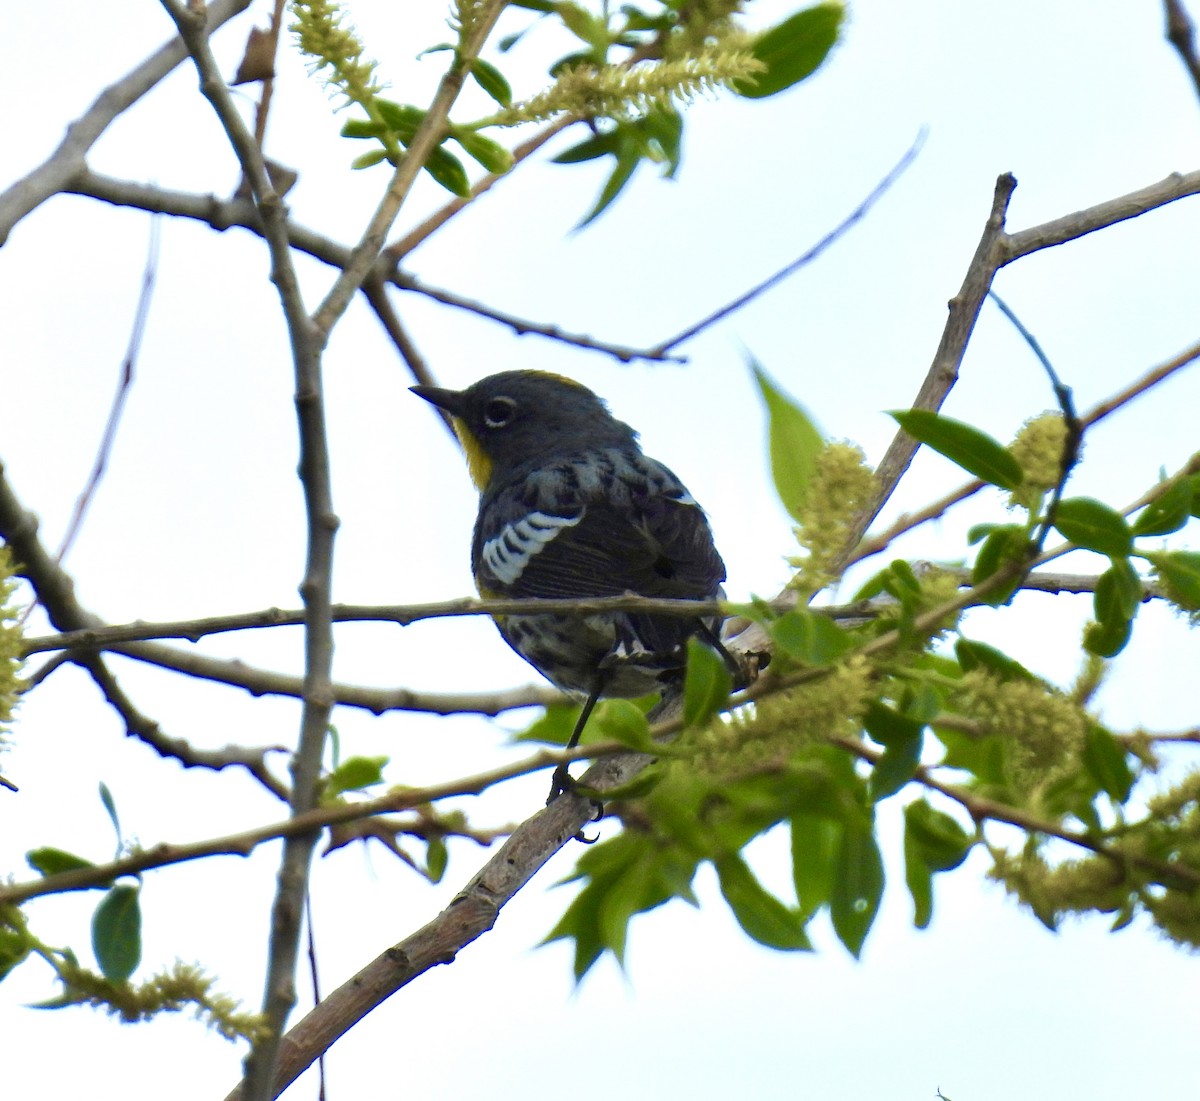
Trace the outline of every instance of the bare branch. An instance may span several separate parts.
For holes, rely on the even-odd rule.
[[[14,225],[48,198],[66,189],[71,180],[86,169],[85,160],[87,153],[112,121],[134,104],[186,58],[189,52],[177,36],[120,80],[106,88],[83,115],[68,127],[65,137],[53,154],[35,170],[16,182],[0,195],[0,247],[5,242]],[[248,8],[250,0],[215,0],[207,9],[207,34]]]
[[[162,843],[103,864],[96,864],[19,883],[0,883],[0,905],[23,903],[35,897],[105,886],[118,878],[216,855],[247,855],[264,842],[318,833],[325,828],[378,815],[407,810],[448,798],[478,794],[502,782],[578,760],[599,760],[628,755],[626,747],[615,742],[593,744],[569,750],[543,748],[521,760],[460,779],[418,788],[396,788],[375,799],[315,808],[282,821],[230,835],[182,844]],[[592,816],[591,804],[581,797],[575,797],[588,808],[584,821]]]
[[[1162,181],[1126,195],[1004,237],[998,244],[998,267],[1042,249],[1066,243],[1200,192],[1200,170],[1186,174],[1174,173]]]
[[[22,576],[27,577],[53,625],[64,631],[95,629],[101,625],[100,620],[82,607],[75,597],[73,581],[48,553],[37,537],[38,522],[35,516],[23,508],[10,487],[0,463],[0,538],[12,548]],[[87,670],[107,700],[121,717],[129,734],[142,740],[162,756],[178,760],[186,766],[218,769],[235,765],[244,767],[274,794],[286,796],[285,789],[266,767],[265,760],[272,747],[251,748],[231,747],[215,751],[197,749],[184,740],[167,736],[158,724],[138,710],[122,689],[100,655],[93,652],[72,658]]]
[[[1010,173],[999,177],[995,187],[991,212],[959,293],[950,302],[948,319],[932,363],[913,403],[913,408],[938,411],[954,384],[978,315],[1000,262],[1006,213],[1017,182]],[[890,445],[876,471],[879,487],[875,499],[855,526],[851,548],[890,497],[918,449],[918,442],[901,430]]]
[[[724,614],[725,606],[722,601],[702,601],[626,595],[620,597],[495,599],[460,598],[453,600],[411,605],[333,605],[331,611],[333,622],[391,622],[406,626],[425,619],[484,615],[561,614],[583,616],[620,611],[636,611],[684,618]],[[105,649],[117,643],[150,639],[179,638],[195,641],[207,635],[243,630],[303,624],[304,611],[269,608],[260,611],[165,623],[138,622],[124,625],[89,628],[56,636],[28,640],[22,650],[24,655],[58,649]],[[823,613],[838,619],[841,608],[822,608]],[[844,615],[860,615],[857,607]]]
[[[1200,57],[1196,53],[1195,28],[1181,0],[1164,0],[1166,19],[1166,36],[1168,41],[1177,51],[1192,81],[1198,96],[1200,96]]]
[[[897,163],[850,215],[806,252],[776,273],[727,304],[651,350],[652,356],[646,358],[668,358],[667,353],[748,304],[813,261],[843,236],[868,213],[871,208],[890,189],[916,158],[925,140],[926,131],[922,128],[913,143]]]
[[[606,354],[624,363],[640,360],[663,362],[686,362],[686,357],[669,353],[668,344],[646,350],[598,340],[585,334],[572,333],[555,324],[533,322],[525,318],[489,307],[480,302],[452,292],[429,287],[413,277],[400,272],[393,272],[388,280],[398,287],[415,292],[442,304],[474,314],[508,327],[518,335],[537,335],[582,349]]]
[[[156,278],[160,239],[160,215],[151,217],[147,260],[143,273],[142,285],[126,352],[122,365],[117,389],[101,439],[91,473],[76,503],[74,511],[55,558],[55,562],[62,563],[79,531],[88,507],[94,496],[104,472],[115,441],[117,430],[127,397],[133,382],[136,362],[141,345]]]

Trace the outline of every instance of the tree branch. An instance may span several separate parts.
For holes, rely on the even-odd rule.
[[[1200,97],[1200,59],[1196,52],[1194,24],[1180,0],[1164,0],[1166,19],[1166,36],[1169,43],[1174,47],[1192,80],[1196,93]]]
[[[1174,173],[1161,181],[1126,195],[1001,238],[998,248],[998,267],[1005,266],[1022,257],[1043,249],[1066,243],[1102,229],[1139,216],[1183,198],[1200,193],[1200,170],[1185,174]]]
[[[307,520],[306,568],[300,589],[305,608],[304,692],[298,746],[292,761],[291,811],[296,817],[317,805],[322,759],[332,705],[333,630],[330,612],[334,536],[338,523],[333,507],[319,355],[330,328],[311,321],[304,306],[291,256],[287,220],[280,196],[276,193],[258,145],[236,110],[208,44],[203,9],[184,8],[177,0],[160,0],[176,24],[199,73],[201,90],[221,121],[253,193],[271,257],[272,274],[286,319],[293,359],[300,448],[299,466]],[[270,1093],[279,1036],[295,1003],[294,977],[297,963],[301,917],[307,892],[308,874],[317,834],[301,832],[285,839],[273,908],[263,1009],[267,1029],[264,1038],[253,1045],[246,1061],[250,1099],[257,1101]]]
[[[68,127],[65,137],[53,154],[36,169],[9,187],[0,197],[0,247],[4,244],[14,225],[47,199],[67,189],[70,182],[80,173],[86,171],[85,156],[110,123],[147,93],[189,55],[181,39],[175,37],[144,62],[121,79],[105,89],[83,115]],[[208,34],[247,8],[251,0],[215,0],[208,8]]]
[[[602,760],[629,753],[624,744],[608,742],[567,749],[541,749],[522,760],[459,779],[419,788],[397,788],[378,798],[315,808],[282,821],[230,835],[182,844],[162,843],[109,862],[63,872],[20,883],[0,883],[0,905],[19,904],[36,897],[108,886],[116,879],[216,855],[248,855],[261,844],[274,840],[293,838],[339,824],[415,808],[447,798],[480,794],[492,786],[521,776],[582,760]],[[590,803],[578,796],[588,809],[587,819],[593,815]]]

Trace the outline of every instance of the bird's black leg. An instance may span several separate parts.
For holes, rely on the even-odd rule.
[[[697,633],[703,641],[715,650],[723,660],[731,674],[736,691],[746,687],[747,674],[738,661],[723,644],[717,632],[707,623],[700,621]]]
[[[582,708],[570,737],[564,748],[568,750],[575,748],[578,744],[587,722],[598,700],[603,683],[601,679],[586,700]],[[573,783],[566,764],[562,764],[556,768],[553,774],[551,790],[547,798],[547,805],[561,794],[569,790]]]

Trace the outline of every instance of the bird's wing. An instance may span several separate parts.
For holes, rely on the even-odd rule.
[[[654,494],[632,505],[592,499],[571,510],[522,511],[505,522],[493,537],[477,544],[476,571],[481,587],[513,597],[575,597],[619,595],[628,592],[651,596],[704,599],[714,596],[724,578],[724,569],[703,513],[685,492],[678,496]]]

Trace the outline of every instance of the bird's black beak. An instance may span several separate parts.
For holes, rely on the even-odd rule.
[[[415,385],[408,388],[415,394],[441,409],[457,417],[462,417],[464,408],[465,396],[464,392],[424,385]]]

